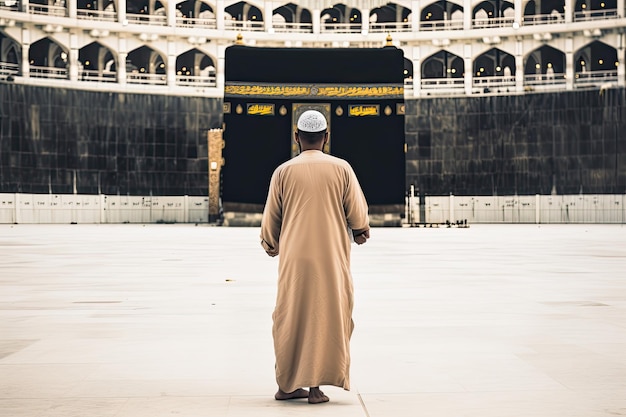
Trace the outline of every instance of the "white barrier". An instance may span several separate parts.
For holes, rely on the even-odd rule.
[[[465,222],[469,224],[484,223],[593,223],[620,224],[626,223],[626,195],[564,195],[506,196],[426,196],[424,208],[425,219],[420,218],[419,198],[407,198],[405,221],[412,224],[439,224]],[[41,194],[0,194],[0,224],[26,224],[53,223],[58,224],[81,223],[208,223],[209,202],[208,197],[196,196],[143,196],[75,195]]]
[[[0,194],[0,224],[30,224],[111,223],[208,223],[208,197],[192,196],[166,196],[152,197],[130,196],[84,195],[30,194]]]

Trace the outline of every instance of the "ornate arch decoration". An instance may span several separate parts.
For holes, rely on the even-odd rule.
[[[404,75],[403,73],[404,77],[405,80],[410,79],[412,79],[414,74],[413,64],[411,60],[405,57],[404,58],[404,71],[403,69]]]
[[[44,37],[31,44],[29,50],[29,61],[30,65],[36,67],[59,68],[67,68],[69,65],[69,50],[65,47],[50,37]]]
[[[295,3],[288,3],[273,10],[273,19],[278,19],[282,18],[285,23],[307,23],[312,24],[312,16],[311,11],[298,5]]]
[[[322,25],[345,24],[351,24],[360,25],[362,22],[361,10],[339,3],[321,11],[321,19]]]
[[[524,58],[524,75],[547,74],[564,74],[566,69],[566,58],[565,53],[548,45],[544,45],[528,52]]]
[[[473,8],[472,13],[472,18],[477,18],[477,14],[481,11],[484,11],[487,19],[505,17],[505,15],[509,9],[514,11],[514,4],[508,1],[504,0],[486,0],[479,3]]]
[[[216,71],[216,60],[206,53],[197,48],[193,48],[179,55],[176,59],[176,74],[183,76],[204,76],[215,75]]]
[[[115,81],[118,57],[111,49],[105,46],[98,41],[94,41],[79,50],[79,79],[83,80],[88,79],[103,81]]]
[[[244,1],[240,1],[224,8],[226,14],[230,16],[233,20],[238,21],[254,21],[261,22],[264,20],[263,15],[263,8],[258,7],[250,2]]]
[[[408,22],[409,18],[412,13],[412,10],[396,3],[391,2],[371,10],[369,16],[369,21],[372,23],[399,23]]]
[[[21,65],[21,47],[20,43],[13,38],[1,31],[0,32],[0,62],[8,64]]]
[[[617,49],[601,41],[597,40],[589,43],[577,50],[574,55],[575,72],[612,71],[616,71],[619,64],[618,61]]]
[[[127,72],[136,72],[140,74],[166,74],[167,65],[163,54],[156,50],[146,45],[144,45],[129,52],[127,56]]]
[[[211,4],[205,1],[199,0],[182,0],[178,1],[175,7],[180,17],[191,18],[202,18],[203,16],[210,17],[215,17],[215,10]]]

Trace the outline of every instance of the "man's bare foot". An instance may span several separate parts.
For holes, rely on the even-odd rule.
[[[300,388],[290,393],[286,393],[280,389],[276,392],[275,397],[276,400],[285,400],[305,398],[309,398],[309,392],[304,389]]]
[[[311,404],[315,404],[327,402],[329,401],[329,397],[325,395],[324,394],[319,388],[320,387],[311,387],[309,393],[308,398],[308,402]]]

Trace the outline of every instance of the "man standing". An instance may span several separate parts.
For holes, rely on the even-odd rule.
[[[261,225],[261,244],[269,256],[276,256],[280,253],[277,299],[273,317],[273,335],[276,360],[277,400],[307,398],[310,404],[330,401],[319,388],[320,385],[333,385],[349,390],[350,340],[354,325],[352,320],[353,302],[353,288],[350,266],[351,237],[358,244],[364,244],[369,237],[368,206],[354,171],[347,161],[323,153],[323,148],[328,140],[327,120],[319,111],[307,110],[299,117],[295,137],[302,153],[281,165],[273,172]]]

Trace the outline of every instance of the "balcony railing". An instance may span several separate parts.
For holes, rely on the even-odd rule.
[[[19,74],[19,64],[4,62],[0,62],[0,76],[4,78],[11,75],[15,75]]]
[[[482,77],[473,77],[473,86],[482,88],[497,87],[514,87],[516,83],[516,79],[515,76],[486,76]]]
[[[524,86],[530,87],[534,90],[560,90],[565,88],[566,82],[566,73],[555,73],[553,74],[526,74],[524,77]]]
[[[176,84],[180,86],[205,87],[216,87],[216,75],[202,76],[196,76],[180,75],[176,75]]]
[[[369,31],[373,33],[401,32],[411,32],[412,28],[411,23],[407,22],[382,22],[378,23],[370,23],[369,27]]]
[[[472,20],[472,28],[476,29],[489,28],[494,28],[512,26],[514,22],[514,17],[499,17],[497,18],[480,18],[476,19],[476,18]]]
[[[612,70],[610,71],[593,71],[577,72],[575,75],[575,81],[574,79],[576,85],[595,85],[600,84],[618,82],[618,75],[617,70]]]
[[[167,23],[167,17],[163,15],[134,14],[127,14],[126,18],[129,24],[143,24],[159,26],[165,26]]]
[[[176,18],[176,27],[189,27],[211,29],[217,29],[217,20],[214,18],[198,18],[180,17],[180,16]]]
[[[57,16],[63,17],[67,16],[67,9],[63,6],[58,6],[48,5],[29,3],[28,8],[30,14],[42,15]]]
[[[162,85],[167,85],[167,78],[165,74],[133,73],[135,72],[127,74],[126,80],[127,78],[127,83],[132,84]]]
[[[464,78],[425,78],[421,80],[421,89],[428,95],[439,95],[462,94],[464,93]]]
[[[83,81],[98,82],[102,82],[113,83],[117,81],[117,73],[109,71],[89,70],[80,70],[79,73],[79,80]]]
[[[0,9],[5,10],[7,10],[18,11],[19,9],[20,4],[18,0],[0,0]]]
[[[362,29],[362,25],[359,23],[342,23],[324,22],[321,26],[321,32],[326,33],[361,33]]]
[[[420,22],[420,30],[425,31],[448,30],[461,30],[464,28],[464,24],[463,20],[457,20],[445,20],[423,21]]]
[[[560,23],[566,22],[564,16],[560,14],[538,14],[534,15],[527,15],[523,17],[523,25],[528,26],[547,24]]]
[[[574,13],[574,22],[595,20],[611,18],[612,19],[619,18],[617,9],[603,9],[601,10],[592,10],[578,11]]]
[[[30,77],[35,78],[61,79],[68,79],[68,68],[63,68],[51,67],[30,65]]]
[[[114,11],[106,11],[83,9],[77,9],[77,19],[87,20],[110,21],[117,21],[117,13]]]
[[[265,26],[263,21],[245,21],[229,20],[225,20],[225,29],[229,30],[233,30],[254,31],[259,32],[264,31]]]
[[[313,28],[312,23],[297,23],[277,22],[273,22],[272,26],[275,32],[280,33],[313,33]]]

